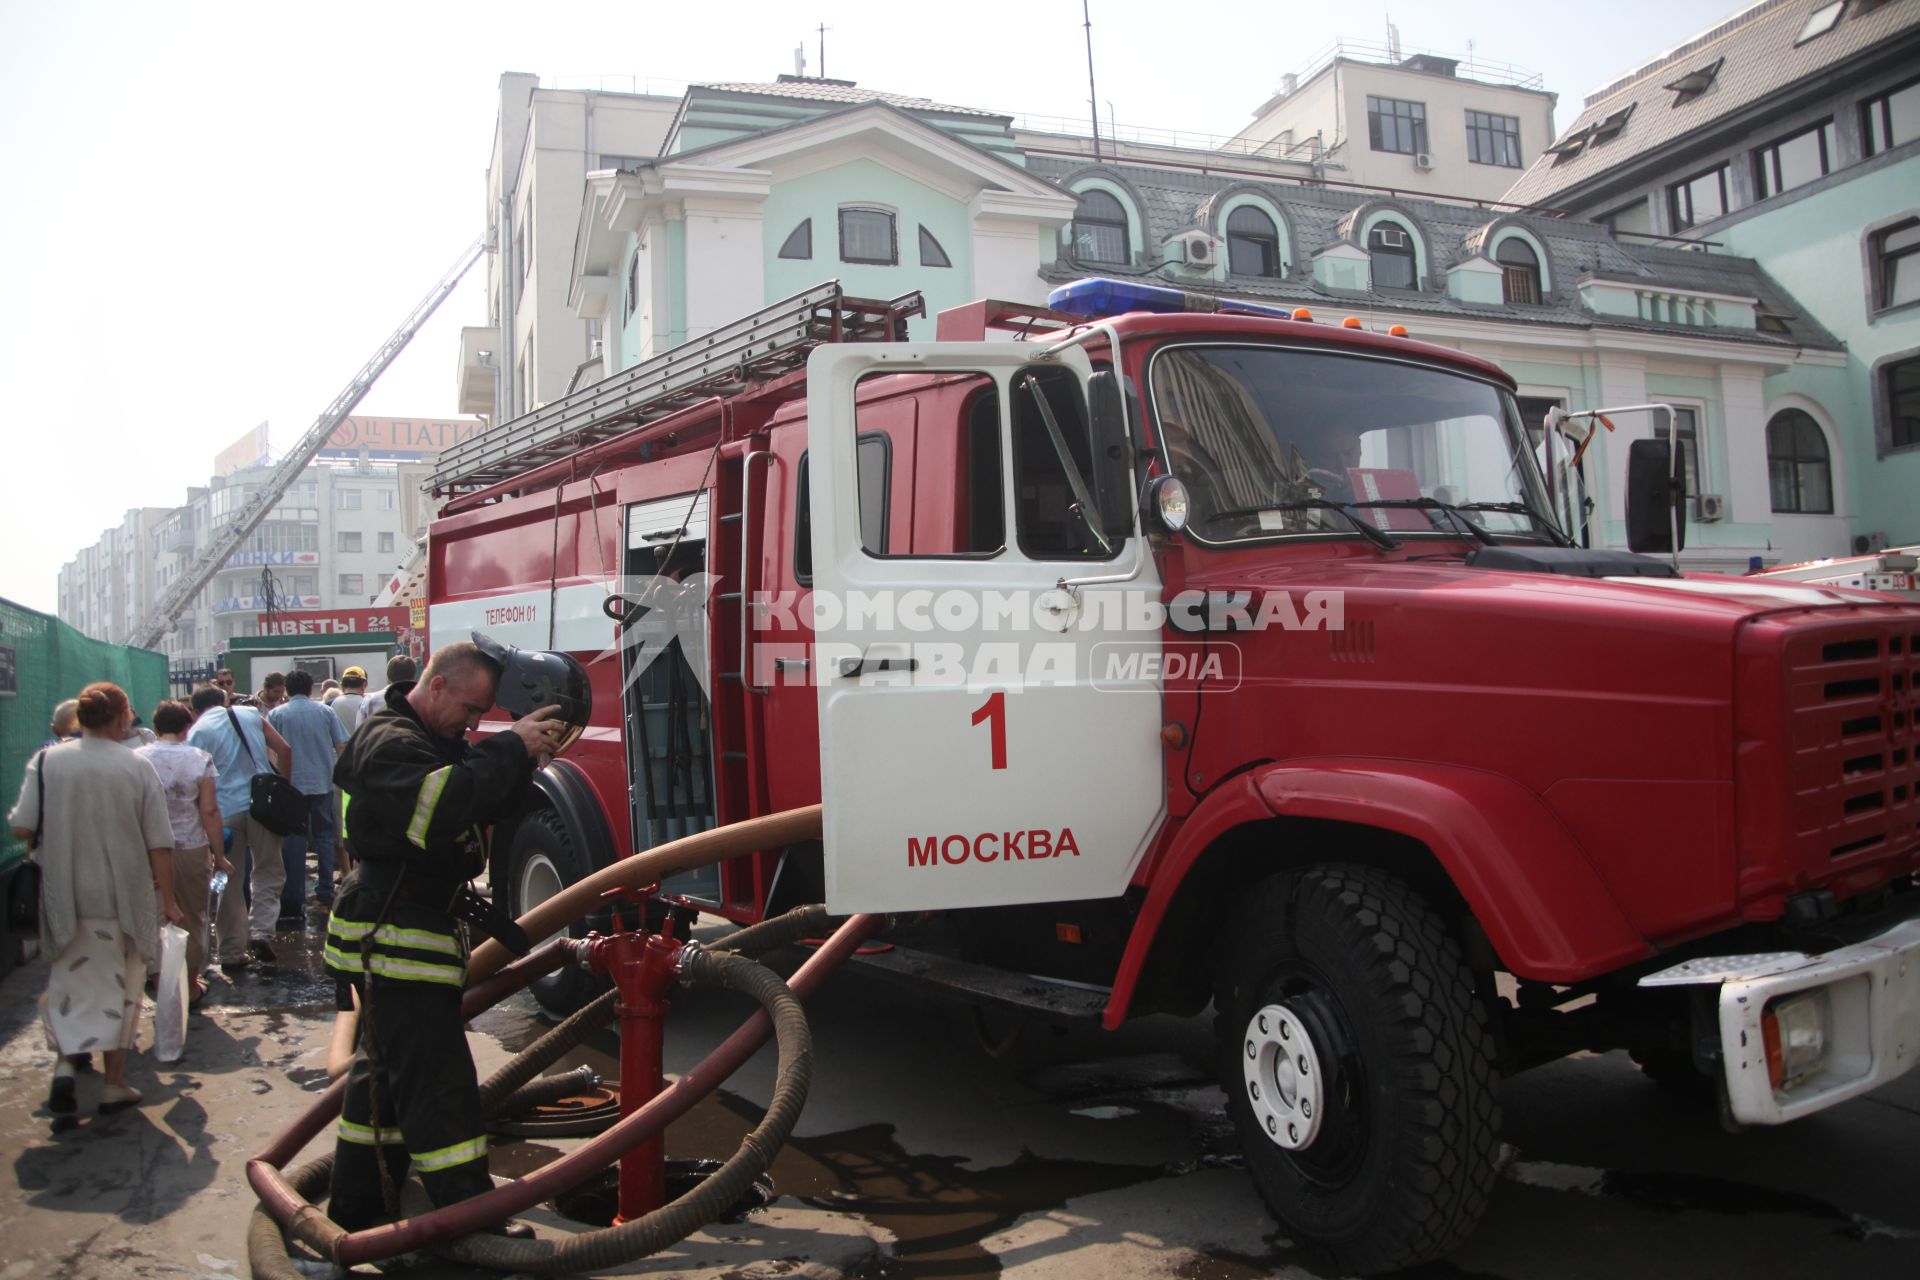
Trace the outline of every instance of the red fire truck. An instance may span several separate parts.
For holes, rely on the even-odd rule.
[[[694,830],[822,800],[825,841],[739,858],[663,886],[674,906],[746,923],[823,898],[835,910],[897,912],[892,951],[866,961],[988,1003],[1110,1027],[1144,1013],[1217,1011],[1221,1085],[1254,1181],[1286,1230],[1360,1272],[1436,1257],[1465,1238],[1496,1179],[1499,1078],[1578,1049],[1629,1049],[1651,1078],[1716,1099],[1729,1125],[1778,1123],[1874,1089],[1920,1055],[1920,607],[1861,591],[1678,576],[1664,559],[1574,546],[1500,368],[1399,334],[1098,280],[1059,290],[1046,308],[982,302],[940,315],[935,343],[904,341],[918,298],[863,302],[824,285],[503,425],[442,457],[433,484],[447,502],[430,538],[430,632],[436,646],[470,633],[577,654],[592,674],[595,712],[580,744],[539,777],[539,806],[494,834],[493,882],[520,914],[597,867]],[[584,974],[558,974],[540,994],[558,1007],[580,1000]],[[1629,513],[1672,508],[1636,467]]]

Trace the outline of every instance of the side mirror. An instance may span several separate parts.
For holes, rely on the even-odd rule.
[[[1686,495],[1684,483],[1673,475],[1673,459],[1668,441],[1658,439],[1634,439],[1629,448],[1626,503],[1625,510],[1629,547],[1635,553],[1673,553],[1684,549],[1686,525],[1684,505]]]
[[[1124,539],[1132,535],[1136,503],[1132,486],[1133,452],[1121,385],[1113,371],[1094,371],[1088,385],[1089,409],[1090,481],[1103,532],[1111,539]]]

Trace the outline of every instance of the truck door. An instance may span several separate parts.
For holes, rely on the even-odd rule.
[[[1107,897],[1123,892],[1164,811],[1157,568],[1134,520],[1125,534],[1103,529],[1089,505],[1088,362],[1079,348],[1043,360],[1014,343],[822,346],[809,359],[809,437],[816,648],[810,667],[818,689],[827,900],[835,912],[937,909]],[[908,552],[876,551],[863,540],[859,454],[861,383],[889,378],[876,404],[928,386],[920,412],[920,458],[954,457],[927,444],[943,429],[970,433],[959,473],[943,480],[965,496],[967,541],[955,550],[918,538]],[[931,422],[929,414],[954,413],[953,373],[979,384],[960,423]]]

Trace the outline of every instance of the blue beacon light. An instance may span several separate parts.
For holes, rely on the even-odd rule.
[[[1176,289],[1108,278],[1087,278],[1058,287],[1049,294],[1048,307],[1055,310],[1095,318],[1117,315],[1128,312],[1183,313],[1191,312],[1241,314],[1287,319],[1295,318],[1291,309],[1227,299]]]

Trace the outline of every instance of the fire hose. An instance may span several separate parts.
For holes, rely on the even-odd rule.
[[[824,908],[806,908],[742,930],[712,949],[690,944],[679,952],[680,977],[742,992],[761,1002],[762,1009],[694,1069],[608,1130],[551,1165],[472,1198],[387,1225],[350,1233],[332,1222],[309,1200],[323,1192],[331,1175],[331,1155],[283,1175],[280,1170],[338,1114],[345,1081],[338,1081],[248,1166],[248,1179],[261,1201],[249,1229],[249,1254],[254,1276],[288,1280],[301,1274],[289,1259],[286,1232],[343,1268],[428,1248],[461,1262],[533,1272],[574,1272],[627,1263],[683,1238],[726,1210],[767,1169],[798,1116],[811,1074],[810,1036],[800,1005],[884,920],[862,915],[845,922],[786,983],[747,957],[819,933],[826,921]],[[556,1240],[520,1240],[469,1234],[576,1186],[662,1131],[744,1063],[772,1034],[778,1042],[776,1089],[762,1120],[721,1168],[678,1199],[629,1222]],[[624,860],[588,877],[522,917],[520,924],[533,939],[547,937],[595,907],[607,890],[652,885],[665,876],[751,851],[818,837],[821,809],[811,806],[696,834]],[[484,1084],[481,1105],[490,1113],[500,1109],[551,1063],[606,1024],[613,1002],[604,996],[541,1037]],[[505,949],[489,941],[473,954],[462,1012],[468,1018],[567,961],[577,945],[561,939],[507,965]]]

